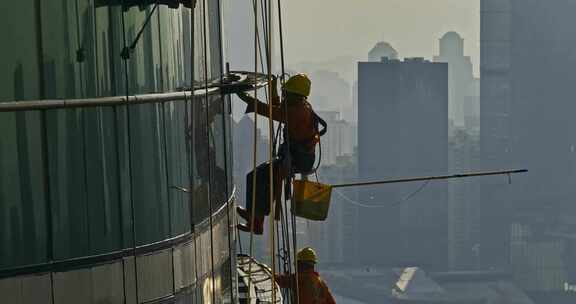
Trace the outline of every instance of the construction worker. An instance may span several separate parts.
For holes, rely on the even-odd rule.
[[[285,178],[295,173],[305,175],[313,173],[315,159],[315,148],[326,129],[326,123],[316,115],[307,99],[311,89],[311,82],[305,74],[298,74],[289,78],[282,87],[282,99],[277,94],[276,76],[272,82],[272,119],[284,124],[284,141],[280,147],[278,156],[273,162],[274,174],[274,186],[275,200],[279,203],[282,183]],[[253,174],[257,174],[257,195],[254,222],[254,234],[262,234],[264,218],[270,213],[269,190],[269,164],[265,163],[257,167],[256,172],[251,172],[247,175],[246,204],[246,209],[239,207],[238,214],[246,220],[249,224],[241,224],[237,227],[243,231],[250,231],[250,219],[251,215]],[[246,113],[252,113],[256,110],[259,115],[269,117],[270,110],[268,105],[243,92],[238,94],[239,98],[247,104]],[[323,130],[319,131],[319,125],[323,125]]]
[[[335,300],[326,284],[315,270],[315,265],[317,262],[317,257],[315,252],[311,247],[307,247],[300,250],[297,255],[298,273],[298,304],[335,304]],[[295,292],[294,286],[296,286],[294,278],[296,277],[291,274],[284,274],[276,276],[276,281],[281,288],[288,288]]]

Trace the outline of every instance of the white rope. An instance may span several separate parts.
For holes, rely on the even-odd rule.
[[[332,189],[332,191],[349,203],[356,206],[364,208],[380,209],[381,208],[389,208],[406,202],[421,192],[430,182],[430,179],[421,185],[413,192],[407,195],[400,200],[392,204],[383,202],[376,203],[370,204],[361,203],[346,196],[340,191]]]

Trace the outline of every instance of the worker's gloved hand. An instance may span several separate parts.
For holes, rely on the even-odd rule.
[[[254,112],[254,105],[255,99],[249,95],[245,92],[238,92],[237,95],[239,98],[245,102],[246,102],[247,106],[245,110],[245,114],[251,113]]]
[[[219,87],[222,94],[226,95],[227,94],[238,93],[236,94],[244,93],[244,92],[253,88],[253,86],[249,84],[225,84]]]
[[[248,104],[246,108],[244,113],[247,114],[255,112],[255,109],[253,104]]]

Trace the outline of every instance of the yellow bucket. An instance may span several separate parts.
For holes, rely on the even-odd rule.
[[[315,182],[303,180],[295,180],[293,183],[293,213],[297,216],[311,220],[320,221],[324,221],[328,215],[330,204],[332,186]]]

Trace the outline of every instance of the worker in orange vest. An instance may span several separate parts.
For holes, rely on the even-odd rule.
[[[297,255],[298,271],[298,304],[335,304],[335,300],[325,282],[321,279],[319,274],[315,270],[315,265],[317,261],[317,257],[315,252],[311,247],[307,247],[300,250]],[[295,276],[291,274],[283,274],[276,277],[276,281],[281,288],[288,288],[295,292],[294,286],[296,285],[294,280]]]
[[[287,177],[295,173],[306,175],[313,171],[315,162],[315,148],[326,129],[326,124],[313,110],[307,99],[311,89],[311,82],[305,74],[298,74],[289,78],[282,87],[282,99],[278,96],[275,76],[272,82],[272,119],[285,124],[284,133],[285,142],[279,147],[279,156],[273,162],[274,198],[276,202],[280,202],[282,181]],[[259,165],[255,172],[251,172],[247,175],[246,186],[246,208],[238,207],[238,214],[247,221],[247,224],[239,224],[237,228],[250,233],[252,224],[254,234],[262,234],[264,218],[270,213],[269,190],[269,163]],[[269,117],[270,112],[269,105],[243,92],[238,94],[239,98],[247,104],[246,113],[251,113],[256,110],[259,115]],[[252,190],[253,174],[257,174],[257,181],[255,215],[253,223],[250,224],[252,200]],[[323,125],[323,130],[319,131],[319,125]],[[278,218],[278,213],[274,216]]]

